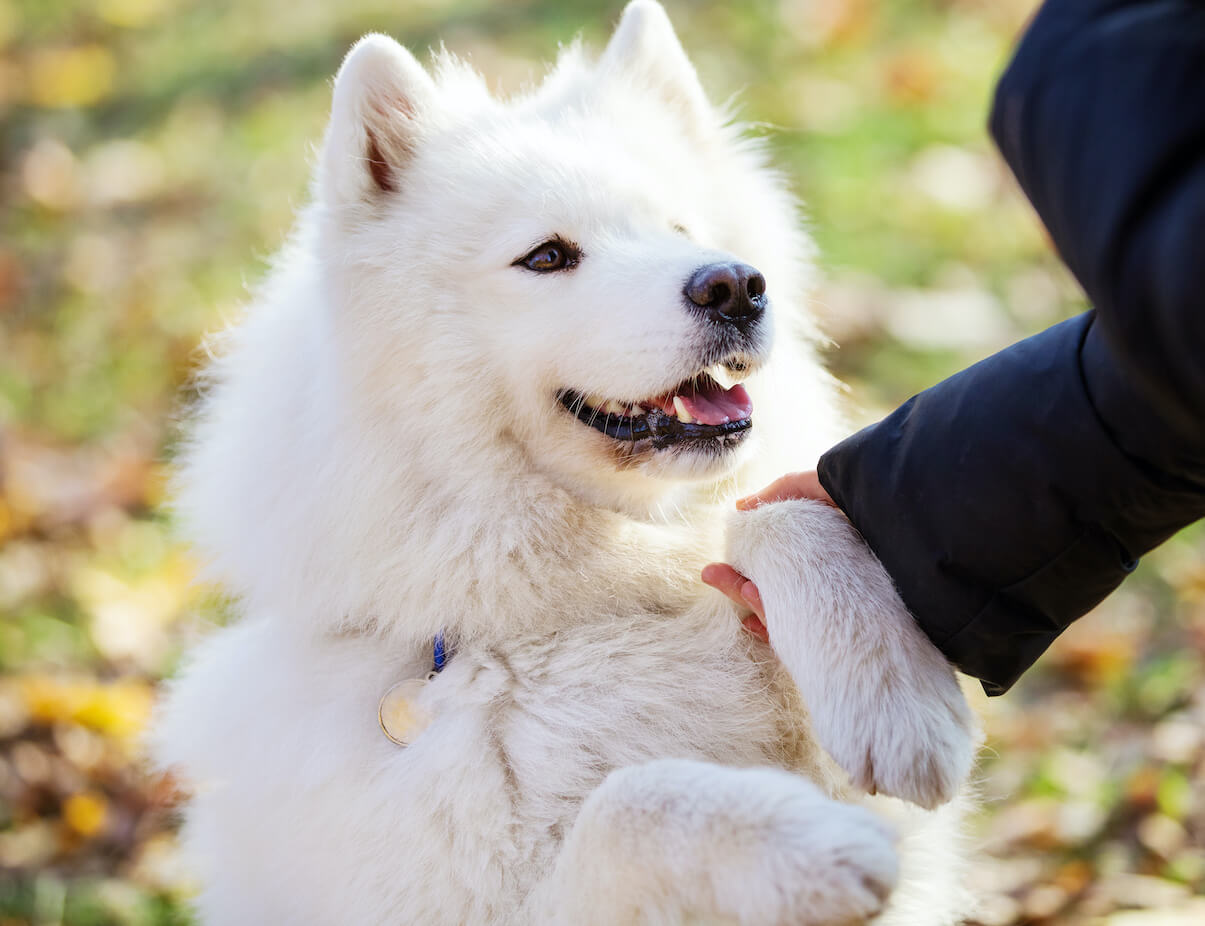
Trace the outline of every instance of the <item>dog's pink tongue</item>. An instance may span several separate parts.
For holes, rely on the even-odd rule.
[[[678,395],[689,414],[699,423],[710,425],[717,425],[749,418],[752,412],[752,403],[748,394],[743,385],[737,384],[726,390],[715,384],[705,389],[689,395],[683,394]]]

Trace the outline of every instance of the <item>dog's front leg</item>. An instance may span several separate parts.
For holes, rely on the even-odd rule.
[[[832,801],[806,780],[785,772],[767,769],[733,769],[691,760],[663,760],[615,771],[588,797],[565,843],[553,875],[529,901],[533,922],[585,926],[719,922],[753,926],[844,926],[863,923],[881,909],[898,875],[893,836],[884,823],[866,809]]]
[[[931,808],[952,798],[969,774],[976,742],[975,723],[950,665],[922,632],[898,596],[889,576],[847,520],[835,509],[814,500],[771,503],[733,516],[729,523],[729,563],[756,583],[764,605],[770,642],[799,687],[809,710],[817,739],[860,787],[871,793],[882,792]]]

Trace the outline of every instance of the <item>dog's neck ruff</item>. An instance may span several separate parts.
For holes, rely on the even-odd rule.
[[[452,655],[446,647],[445,635],[441,630],[434,637],[432,643],[432,669],[422,678],[411,678],[398,682],[388,689],[381,698],[378,707],[378,723],[384,735],[392,742],[400,746],[406,746],[413,742],[432,722],[434,715],[428,707],[421,703],[421,697],[428,683],[444,669]]]

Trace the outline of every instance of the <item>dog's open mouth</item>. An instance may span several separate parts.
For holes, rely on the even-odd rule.
[[[656,450],[680,443],[704,443],[714,446],[736,445],[752,426],[752,402],[743,385],[732,381],[731,373],[712,367],[664,393],[632,404],[598,395],[586,395],[571,389],[560,390],[558,400],[581,421],[615,440],[633,443],[649,439]],[[712,372],[733,384],[726,387],[716,380]]]

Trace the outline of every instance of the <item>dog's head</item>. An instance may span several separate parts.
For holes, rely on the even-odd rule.
[[[685,516],[730,490],[755,488],[790,466],[806,466],[835,437],[829,383],[798,337],[810,254],[789,196],[754,145],[709,104],[660,6],[635,0],[597,62],[571,47],[541,86],[507,101],[495,100],[472,69],[441,53],[429,71],[389,38],[369,37],[353,48],[337,78],[331,120],[317,167],[313,200],[246,321],[234,330],[204,386],[205,400],[176,473],[177,512],[211,571],[254,607],[351,627],[388,626],[394,609],[433,597],[444,607],[397,624],[424,634],[448,625],[450,615],[533,614],[542,606],[550,546],[565,553],[561,588],[578,581],[587,554],[602,576],[630,576],[650,558],[644,548],[602,550],[615,520],[571,513],[579,502],[645,518]],[[508,581],[524,554],[531,583]],[[415,561],[442,564],[437,576]],[[499,600],[529,595],[508,609]]]
[[[540,88],[507,102],[491,98],[477,74],[444,55],[430,74],[410,53],[387,37],[369,36],[352,49],[339,73],[318,179],[322,248],[338,343],[381,409],[398,412],[399,427],[508,436],[541,468],[566,484],[603,494],[663,490],[667,480],[717,476],[736,466],[758,419],[754,384],[770,353],[777,301],[797,299],[805,247],[790,203],[758,152],[709,102],[660,5],[638,0],[628,7],[600,60],[591,64],[572,48]]]

